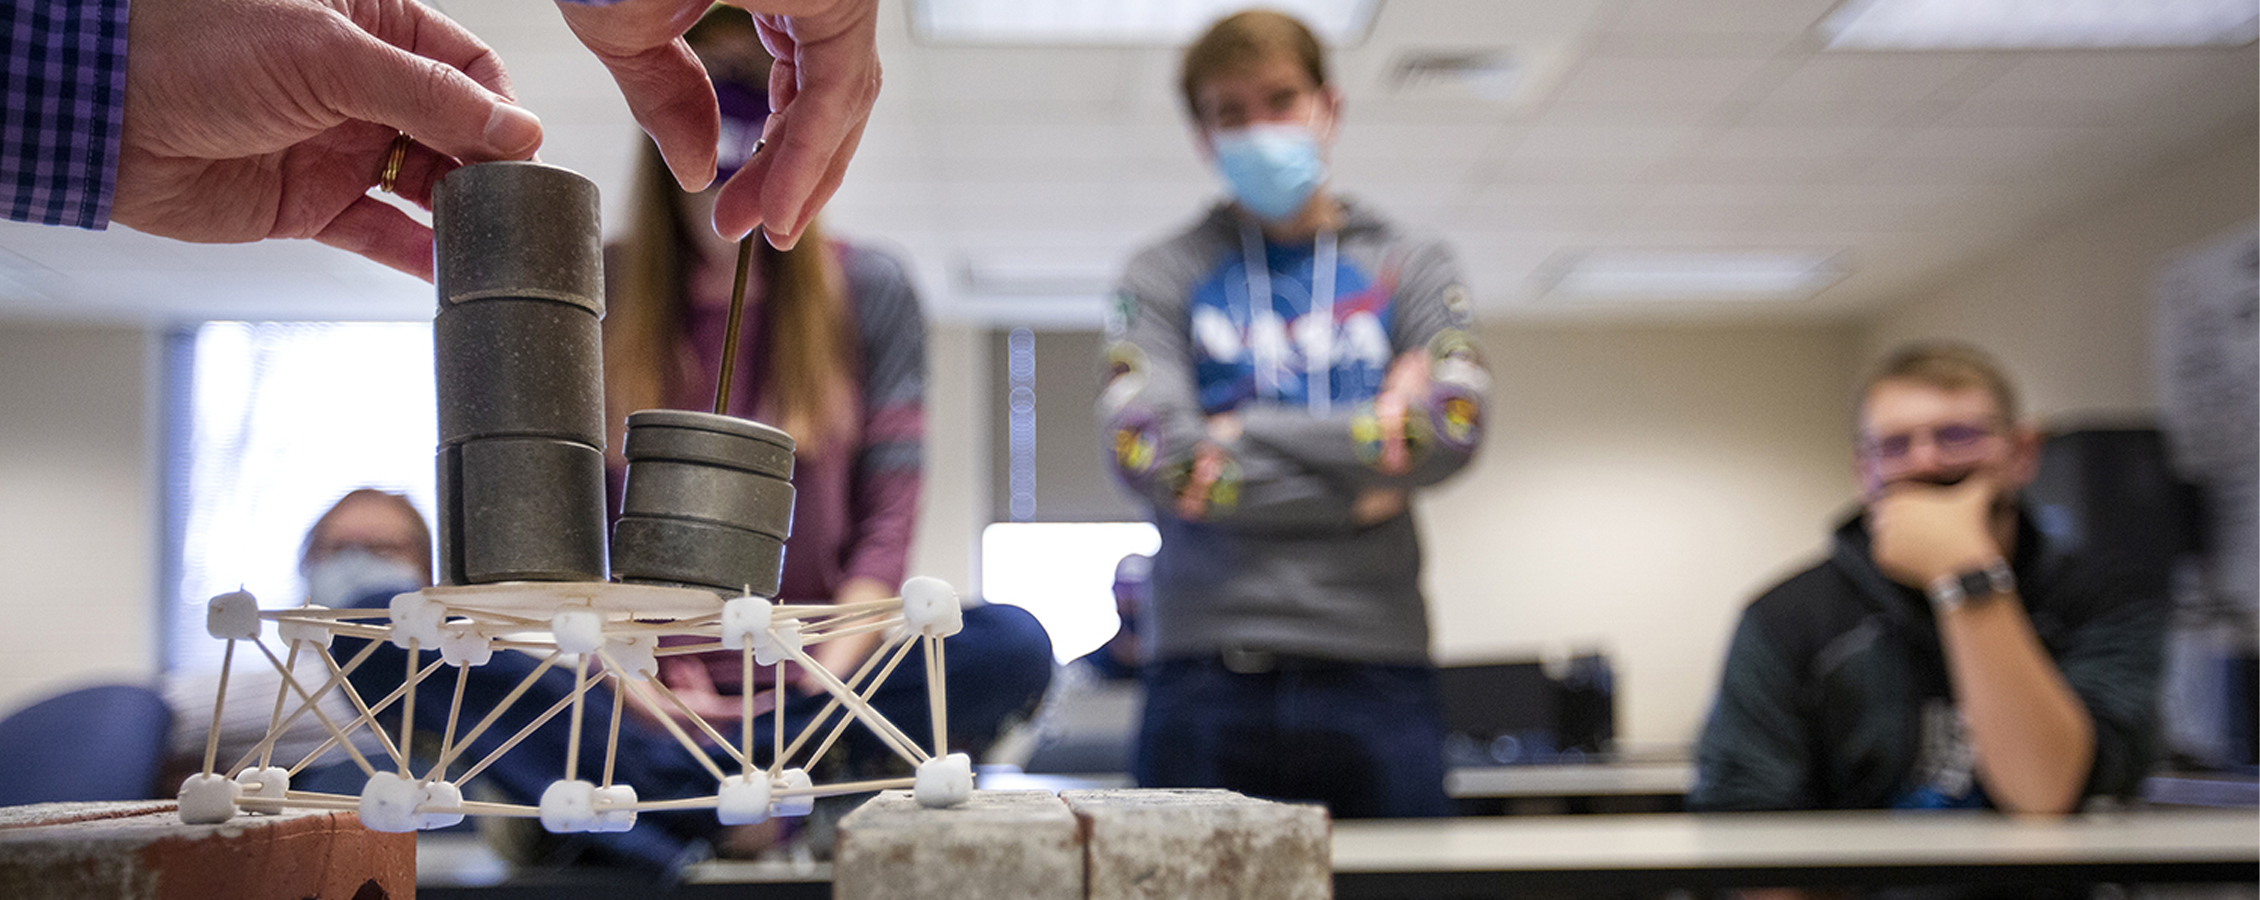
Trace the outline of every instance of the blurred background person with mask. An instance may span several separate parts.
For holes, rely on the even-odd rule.
[[[306,583],[306,604],[330,608],[384,607],[395,594],[418,590],[432,582],[432,541],[427,520],[404,495],[362,487],[347,493],[313,522],[301,546],[299,570]],[[284,684],[275,669],[261,661],[256,665],[237,665],[231,674],[220,727],[219,761],[224,767],[257,746],[272,725],[276,697]],[[201,764],[219,685],[218,670],[171,672],[162,688],[175,714],[171,767],[184,776]],[[332,748],[307,771],[315,773],[295,780],[298,787],[350,793],[359,791],[362,774],[342,749]],[[304,715],[274,745],[271,758],[287,768],[329,739],[330,733],[313,715]],[[293,677],[310,692],[328,680],[330,672],[316,655],[302,651],[292,664]],[[359,715],[342,693],[333,690],[320,699],[318,709],[336,723],[350,722]],[[383,754],[381,742],[367,729],[355,734],[355,746],[366,755]],[[288,717],[301,700],[293,694],[283,708]]]
[[[1420,581],[1421,547],[1409,506],[1411,493],[1456,473],[1476,451],[1487,379],[1471,333],[1468,293],[1443,242],[1405,234],[1368,208],[1337,195],[1327,181],[1326,155],[1341,127],[1343,96],[1328,80],[1323,48],[1307,26],[1283,14],[1255,10],[1222,19],[1185,52],[1181,86],[1199,149],[1232,194],[1186,231],[1138,254],[1128,266],[1107,324],[1109,374],[1097,411],[1119,475],[1151,508],[1163,542],[1153,561],[1143,715],[1134,768],[1140,786],[1226,788],[1261,797],[1323,801],[1337,817],[1444,815],[1443,714]]]

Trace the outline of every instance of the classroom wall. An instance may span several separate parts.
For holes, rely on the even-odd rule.
[[[1482,329],[1494,376],[1488,443],[1471,467],[1430,495],[1419,510],[1427,551],[1427,583],[1438,659],[1447,663],[1590,649],[1606,650],[1616,666],[1619,738],[1647,744],[1691,741],[1709,702],[1725,641],[1742,606],[1764,587],[1817,559],[1826,531],[1853,495],[1844,404],[1857,335],[1848,325],[1675,327],[1497,324]]]
[[[160,509],[155,460],[156,339],[140,328],[0,323],[0,574],[0,632],[9,638],[0,658],[0,715],[61,689],[101,679],[151,679],[158,670],[156,595]]]
[[[2155,411],[2159,399],[2151,283],[2160,265],[2182,251],[2238,227],[2252,228],[2260,194],[2260,149],[2249,120],[2106,198],[2037,230],[2034,236],[1883,309],[1863,337],[1863,356],[1872,360],[1905,340],[1948,336],[1977,343],[1998,355],[2020,381],[2029,413],[2045,418],[2108,416]]]

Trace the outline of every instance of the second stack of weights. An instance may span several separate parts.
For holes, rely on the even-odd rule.
[[[591,181],[566,169],[526,162],[493,162],[458,168],[439,181],[433,195],[436,282],[440,305],[434,324],[438,417],[439,583],[459,585],[517,581],[600,581],[606,578],[604,443],[605,436],[600,319],[604,312],[598,190]]]
[[[745,419],[692,411],[646,410],[630,414],[624,449],[628,465],[621,518],[615,523],[612,544],[614,574],[622,580],[701,587],[732,597],[744,592],[764,597],[776,597],[795,496],[791,482],[795,442],[783,431]]]

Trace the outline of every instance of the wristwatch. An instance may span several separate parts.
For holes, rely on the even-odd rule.
[[[1971,602],[1984,600],[1998,594],[2013,593],[2016,589],[2015,576],[2005,560],[1997,557],[1984,566],[1938,577],[1927,586],[1927,594],[1934,609],[1941,612],[1960,609]]]

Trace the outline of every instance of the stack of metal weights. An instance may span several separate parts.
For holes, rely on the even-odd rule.
[[[599,200],[596,185],[573,171],[535,163],[495,162],[462,167],[441,179],[433,196],[438,311],[434,326],[440,445],[438,452],[440,584],[469,585],[514,581],[601,581],[607,578],[601,318],[604,312]],[[612,574],[624,580],[703,587],[727,594],[776,595],[792,506],[792,439],[780,430],[739,418],[658,409],[630,415],[625,452],[630,461],[623,513],[610,554]]]

